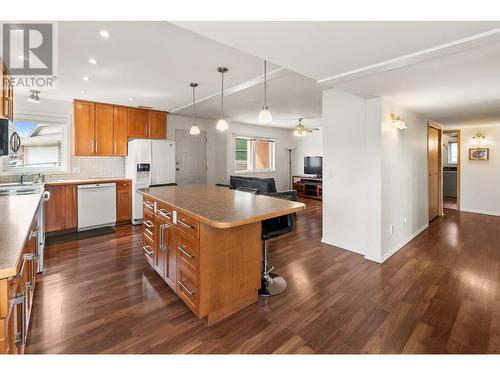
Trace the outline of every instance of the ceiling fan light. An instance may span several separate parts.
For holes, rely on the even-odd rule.
[[[200,134],[200,130],[198,126],[195,124],[193,124],[190,129],[190,135],[198,135]]]
[[[297,129],[294,131],[294,135],[300,137],[305,136],[305,132]]]
[[[223,118],[222,118],[218,120],[216,127],[217,130],[222,131],[226,131],[228,129],[228,125],[225,119]]]
[[[258,118],[259,122],[271,122],[272,120],[272,115],[268,108],[269,107],[264,106],[260,112]]]

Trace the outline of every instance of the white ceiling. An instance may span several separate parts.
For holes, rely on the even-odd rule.
[[[216,70],[217,66],[228,66],[230,70],[226,77],[225,113],[234,121],[255,124],[263,99],[263,58],[269,59],[268,103],[273,115],[273,126],[292,127],[300,116],[314,118],[304,123],[310,126],[320,124],[322,86],[316,80],[329,80],[328,84],[365,96],[382,96],[445,124],[500,119],[500,90],[496,90],[500,80],[500,33],[491,34],[493,29],[500,26],[499,22],[232,22],[226,22],[112,22],[59,22],[59,72],[58,89],[42,92],[40,97],[69,101],[78,98],[130,105],[143,105],[187,115],[191,114],[191,90],[187,83],[195,81],[200,84],[197,90],[197,112],[200,117],[217,118],[220,112],[220,75]],[[104,29],[110,32],[110,39],[100,38],[99,31]],[[90,57],[97,58],[97,66],[87,62]],[[82,76],[91,76],[90,82],[83,82]],[[27,95],[21,90],[16,90],[16,95]],[[407,57],[420,54],[418,59]]]
[[[225,76],[225,86],[229,87],[263,74],[263,60],[188,31],[167,22],[59,22],[58,89],[42,91],[40,99],[49,98],[69,101],[75,98],[85,99],[136,106],[143,105],[165,110],[170,110],[190,103],[192,94],[189,82],[199,82],[197,97],[209,96],[220,91],[220,75],[217,71],[217,66],[227,66],[230,70]],[[99,35],[100,30],[106,30],[112,35],[107,40]],[[92,65],[88,61],[91,57],[97,59],[98,65]],[[88,76],[92,79],[88,83],[82,80],[82,76]],[[272,64],[268,64],[269,70],[279,68]],[[16,90],[16,94],[27,95],[21,90]],[[86,90],[86,94],[81,94],[79,90]],[[129,97],[135,98],[133,102],[129,101]]]
[[[298,118],[316,118],[321,117],[322,88],[316,81],[293,72],[288,72],[269,81],[267,85],[268,95],[268,106],[273,116],[272,126],[281,127],[291,127],[296,125]],[[224,102],[224,112],[232,121],[250,124],[258,124],[257,118],[260,110],[263,105],[263,96],[264,84],[260,83],[225,97]],[[219,118],[221,101],[220,95],[197,104],[196,109],[198,114],[210,118]],[[193,108],[189,107],[175,113],[188,115],[192,113]],[[318,123],[317,119],[313,122]]]
[[[293,22],[279,21],[272,22],[266,21],[243,22],[235,21],[222,22],[206,21],[182,21],[175,24],[235,48],[266,59],[286,68],[317,80],[321,80],[419,51],[427,49],[491,30],[500,26],[500,22],[410,22],[326,21],[322,22],[316,21]]]
[[[368,95],[384,97],[405,107],[425,115],[430,119],[445,125],[455,125],[459,126],[498,121],[500,117],[500,43],[493,43],[488,45],[467,50],[467,51],[409,66],[341,84],[339,87],[359,95]]]

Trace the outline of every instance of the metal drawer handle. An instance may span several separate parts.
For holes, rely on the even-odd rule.
[[[171,216],[171,212],[170,212],[165,209],[161,208],[162,209],[158,209],[157,212],[161,215],[165,217],[170,218]]]
[[[194,289],[193,291],[192,291],[187,288],[181,281],[178,281],[179,285],[191,296],[193,296],[195,293]]]
[[[151,228],[155,227],[154,226],[153,222],[152,222],[148,220],[146,220],[145,222],[144,220],[144,225],[145,223],[146,227]]]
[[[11,300],[14,305],[18,305],[20,304],[22,305],[21,322],[21,330],[20,337],[16,337],[14,344],[17,346],[21,346],[25,345],[26,341],[27,331],[27,319],[26,298],[24,290],[23,292],[16,294],[16,296]]]
[[[150,209],[154,209],[154,205],[153,203],[149,201],[145,201],[143,204],[148,208]]]
[[[176,220],[178,221],[178,223],[190,229],[194,229],[194,226],[191,225],[187,223],[183,220],[181,219]]]
[[[179,246],[178,249],[179,250],[185,255],[189,258],[192,259],[193,259],[195,258],[196,257],[190,254],[186,251],[185,250],[182,246]]]
[[[34,231],[31,231],[29,239],[30,237],[30,239],[38,237],[39,231],[37,230],[33,230]]]
[[[151,248],[149,245],[145,245],[147,246],[143,246],[143,250],[149,255],[153,255],[153,252]],[[151,250],[147,250],[150,249],[151,249]]]
[[[167,247],[165,243],[164,232],[164,230],[170,228],[170,225],[165,223],[165,224],[160,225],[160,249],[161,251],[165,251]]]

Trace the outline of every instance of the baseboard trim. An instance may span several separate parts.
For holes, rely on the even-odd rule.
[[[429,227],[429,226],[428,222],[426,224],[413,233],[404,240],[399,243],[393,247],[390,251],[381,257],[380,258],[364,257],[368,260],[376,262],[380,264],[384,262],[392,256],[412,240]]]
[[[485,215],[496,216],[500,216],[500,212],[490,211],[479,210],[470,208],[466,208],[460,207],[460,211],[471,213],[481,214]]]

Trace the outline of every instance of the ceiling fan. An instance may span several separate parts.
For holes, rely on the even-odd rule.
[[[303,118],[299,118],[299,121],[295,128],[294,133],[295,136],[304,136],[309,133],[319,130],[318,128],[308,128],[303,125],[301,121],[303,120]]]

